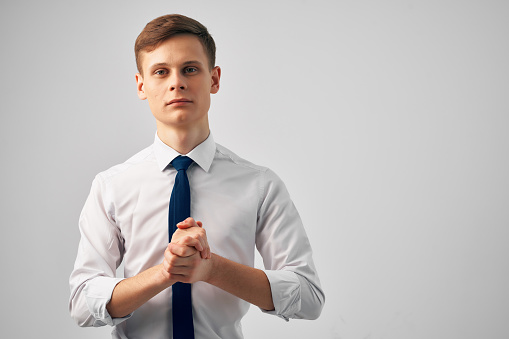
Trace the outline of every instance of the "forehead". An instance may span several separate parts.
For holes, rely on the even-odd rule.
[[[162,42],[154,49],[150,51],[142,51],[140,54],[142,58],[142,63],[144,70],[154,64],[161,63],[166,63],[172,65],[178,65],[190,60],[196,60],[201,62],[206,65],[208,64],[207,56],[203,45],[199,38],[191,34],[181,34],[172,37]]]

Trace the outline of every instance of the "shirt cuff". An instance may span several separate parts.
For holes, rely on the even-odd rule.
[[[295,273],[290,271],[272,270],[263,270],[269,280],[272,296],[274,307],[274,311],[269,311],[261,309],[264,313],[275,315],[287,321],[301,309],[301,290],[300,281]]]
[[[120,281],[124,280],[124,278],[115,278],[99,276],[88,281],[84,289],[86,300],[89,310],[95,319],[93,326],[98,327],[106,325],[114,326],[126,320],[132,316],[131,314],[121,318],[112,318],[105,307],[111,299],[112,292],[115,287]]]

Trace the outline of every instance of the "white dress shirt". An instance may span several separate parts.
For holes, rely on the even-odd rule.
[[[161,263],[169,240],[168,227],[168,207],[176,172],[170,163],[179,154],[156,136],[154,144],[138,153],[128,160],[97,175],[93,183],[79,220],[81,238],[74,269],[70,277],[71,296],[69,306],[72,316],[80,326],[114,326],[112,338],[171,338],[172,328],[171,288],[166,289],[151,299],[127,317],[111,318],[106,309],[114,288],[123,278],[116,278],[116,269],[124,260],[124,276],[128,278]],[[324,302],[324,297],[313,261],[311,248],[300,218],[282,181],[270,170],[242,159],[213,140],[210,136],[188,154],[194,161],[187,171],[191,192],[191,216],[203,222],[211,251],[230,260],[253,267],[255,246],[262,256],[272,295],[275,310],[267,312],[285,319],[294,318],[314,319],[319,316]],[[192,285],[192,297],[194,324],[196,338],[243,338],[240,322],[251,304],[205,282],[197,282]]]

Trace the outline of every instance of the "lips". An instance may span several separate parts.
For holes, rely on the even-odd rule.
[[[191,103],[192,101],[188,99],[184,98],[177,98],[179,99],[174,99],[167,103],[169,104],[167,105],[178,104]]]

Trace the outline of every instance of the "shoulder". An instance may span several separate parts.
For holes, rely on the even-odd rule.
[[[141,170],[143,173],[143,169],[149,167],[153,167],[156,165],[155,158],[153,152],[153,146],[151,145],[132,156],[122,163],[113,166],[97,174],[95,180],[105,183],[110,182],[117,179],[129,179],[130,176],[135,177],[139,175]]]
[[[267,167],[258,165],[251,162],[239,156],[235,153],[229,149],[221,145],[216,143],[216,151],[215,160],[218,160],[220,162],[224,162],[230,165],[238,168],[243,169],[261,174],[270,170]]]
[[[148,172],[157,170],[157,166],[151,145],[131,157],[122,163],[111,167],[97,174],[92,182],[90,194],[86,204],[98,204],[107,215],[111,222],[115,223],[116,213],[116,204],[124,202],[139,192],[140,186],[145,178],[149,177]]]
[[[221,172],[231,173],[237,176],[248,177],[255,180],[259,187],[261,195],[264,195],[268,189],[275,186],[284,188],[284,184],[281,178],[273,171],[269,167],[258,165],[239,156],[227,148],[219,144],[216,144],[216,150],[215,161]]]

